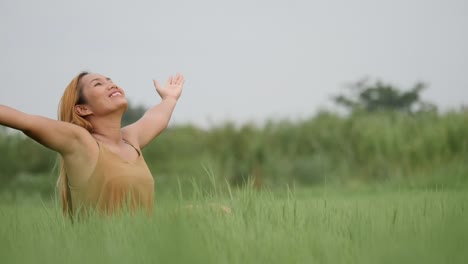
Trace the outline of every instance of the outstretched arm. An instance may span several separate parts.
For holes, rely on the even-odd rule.
[[[154,83],[156,90],[162,99],[161,103],[151,108],[145,113],[141,119],[130,125],[123,128],[122,131],[125,137],[138,143],[139,147],[143,148],[148,144],[167,127],[176,104],[181,94],[183,85],[185,80],[181,74],[176,74],[178,75],[169,77],[164,87],[161,86],[158,81],[154,81]]]
[[[54,120],[40,116],[27,114],[12,108],[0,104],[0,124],[21,131],[28,136],[41,144],[64,155],[71,153],[76,150],[77,146],[85,141],[90,139],[90,135],[85,129],[70,123]]]

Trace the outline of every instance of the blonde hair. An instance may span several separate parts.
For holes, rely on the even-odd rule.
[[[91,123],[86,120],[75,112],[75,105],[86,103],[86,99],[83,94],[83,88],[80,84],[81,78],[88,74],[88,72],[82,72],[74,77],[66,88],[60,101],[58,111],[58,120],[74,124],[82,127],[91,132],[92,128]],[[60,171],[57,184],[60,193],[62,204],[62,209],[64,214],[73,215],[73,211],[71,198],[66,171],[63,158],[59,155]]]

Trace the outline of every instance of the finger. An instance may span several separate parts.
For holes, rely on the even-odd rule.
[[[157,93],[161,96],[161,94],[162,88],[160,84],[157,80],[153,80],[155,88],[156,88]]]
[[[177,73],[176,78],[176,84],[179,85],[181,84],[183,79],[183,75],[179,73]]]
[[[170,76],[166,82],[166,86],[168,86],[172,84],[172,76]]]
[[[180,81],[182,85],[185,80],[184,76],[181,74],[180,75]]]
[[[160,83],[156,80],[153,80],[154,85],[157,90],[161,89]]]

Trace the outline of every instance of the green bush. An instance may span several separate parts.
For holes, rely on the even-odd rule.
[[[462,111],[440,114],[430,112],[411,114],[399,112],[378,112],[374,113],[356,112],[347,117],[327,112],[322,112],[311,118],[299,122],[283,121],[270,121],[261,127],[250,124],[239,126],[228,123],[206,130],[190,125],[172,126],[146,148],[143,150],[145,158],[156,179],[157,189],[163,189],[167,186],[190,184],[193,177],[208,183],[213,180],[205,175],[211,174],[219,184],[229,183],[240,186],[249,181],[257,187],[272,187],[296,184],[313,185],[328,183],[339,184],[398,183],[412,186],[447,185],[454,187],[468,184],[468,112]],[[18,133],[0,131],[0,148],[2,155],[0,162],[1,187],[11,186],[19,174],[37,175],[41,177],[51,175],[56,156],[53,152],[47,149]],[[50,180],[51,187],[55,184],[55,180]]]

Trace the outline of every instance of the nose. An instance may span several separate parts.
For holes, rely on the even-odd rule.
[[[115,89],[117,89],[117,85],[113,83],[110,83],[108,87],[108,90]]]

